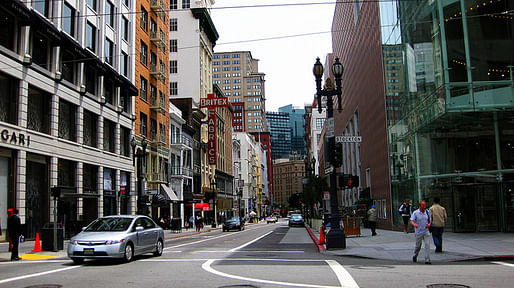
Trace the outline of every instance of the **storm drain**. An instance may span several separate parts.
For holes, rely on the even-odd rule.
[[[62,286],[63,285],[55,284],[38,284],[40,285],[35,285],[23,287],[26,288],[61,288]]]
[[[470,286],[459,284],[431,284],[426,286],[428,288],[471,288]]]

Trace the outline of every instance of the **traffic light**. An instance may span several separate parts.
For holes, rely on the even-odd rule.
[[[334,160],[333,164],[336,168],[337,167],[341,166],[343,161],[342,148],[342,143],[335,143],[334,148]]]
[[[51,193],[52,197],[59,198],[61,193],[61,191],[60,187],[54,186],[55,187],[51,187]]]
[[[338,187],[346,189],[349,188],[359,187],[359,176],[356,176],[348,174],[343,174],[339,176],[339,183]]]

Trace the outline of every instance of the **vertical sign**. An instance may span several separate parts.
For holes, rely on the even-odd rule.
[[[215,108],[209,108],[208,111],[208,161],[209,165],[216,165],[217,163],[217,158],[216,153],[217,155],[216,126],[216,115]]]

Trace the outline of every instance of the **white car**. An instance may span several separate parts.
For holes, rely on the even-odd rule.
[[[164,246],[164,231],[152,219],[146,216],[135,216],[131,215],[121,216],[117,215],[98,218],[86,227],[83,228],[82,232],[71,238],[68,248],[68,257],[72,259],[74,263],[79,264],[86,259],[119,258],[123,259],[127,262],[131,261],[133,256],[148,253],[152,253],[156,256],[161,256]]]

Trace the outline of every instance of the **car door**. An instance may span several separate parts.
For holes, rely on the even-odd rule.
[[[145,217],[141,219],[143,219],[145,227],[144,232],[144,250],[147,251],[153,251],[154,248],[157,240],[159,228],[151,219]]]
[[[141,217],[136,219],[133,229],[133,231],[136,235],[135,234],[134,245],[134,250],[135,254],[140,254],[144,250],[145,244],[145,235],[145,231],[144,229],[146,224],[144,220],[145,219]],[[142,227],[140,229],[142,228],[142,230],[137,229],[138,227]]]

